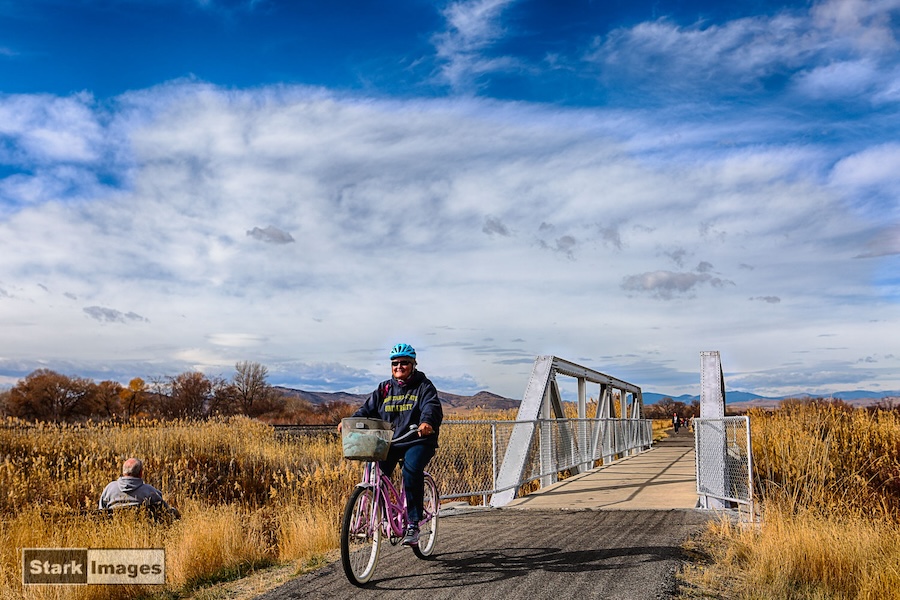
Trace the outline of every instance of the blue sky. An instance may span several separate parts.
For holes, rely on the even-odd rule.
[[[554,354],[660,393],[698,393],[700,351],[720,350],[729,388],[769,395],[900,389],[900,110],[900,0],[794,2],[459,1],[323,2],[180,0],[0,1],[0,384],[10,385],[36,368],[126,382],[195,370],[228,376],[242,359],[266,364],[272,382],[311,390],[368,392],[388,371],[386,349],[401,340],[420,349],[420,367],[445,391],[521,396],[535,355]]]

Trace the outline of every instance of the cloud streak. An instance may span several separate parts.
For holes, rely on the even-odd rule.
[[[667,271],[655,271],[655,272],[629,276],[625,277],[622,283],[622,289],[628,291],[645,292],[656,298],[669,300],[678,294],[684,294],[692,292],[702,285],[708,285],[714,288],[719,288],[729,285],[735,285],[733,281],[724,280],[706,273],[675,272]]]
[[[447,29],[433,36],[437,64],[439,65],[438,80],[457,92],[471,92],[478,88],[480,77],[494,72],[508,70],[514,66],[516,61],[507,56],[489,56],[485,52],[491,45],[504,37],[505,33],[501,18],[505,9],[514,4],[516,0],[462,0],[450,3],[442,12],[447,24]]]

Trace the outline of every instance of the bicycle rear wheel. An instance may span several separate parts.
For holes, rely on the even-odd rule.
[[[375,515],[375,511],[381,512],[383,508],[375,502],[374,490],[357,486],[352,493],[346,505],[342,521],[341,534],[341,560],[345,574],[351,583],[361,587],[370,580],[375,570],[382,540],[381,527],[382,519],[380,514]]]
[[[426,473],[425,477],[424,500],[423,506],[424,510],[423,518],[420,522],[420,531],[419,544],[411,547],[418,558],[425,558],[432,555],[436,541],[438,528],[438,520],[440,504],[440,498],[436,483],[430,474]]]

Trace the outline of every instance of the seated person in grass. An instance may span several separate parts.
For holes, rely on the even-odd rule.
[[[143,481],[143,462],[136,458],[129,458],[123,464],[121,477],[107,485],[101,495],[99,502],[99,509],[103,510],[110,509],[146,507],[155,514],[166,513],[176,518],[180,517],[178,510],[170,505],[164,500],[160,491]]]

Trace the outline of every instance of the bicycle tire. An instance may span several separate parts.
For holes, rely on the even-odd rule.
[[[425,519],[420,524],[420,530],[419,545],[411,546],[416,556],[422,559],[425,559],[432,555],[437,538],[438,528],[438,521],[440,506],[440,498],[437,485],[431,475],[426,473],[425,476],[425,486],[423,507]]]
[[[374,492],[371,488],[357,487],[352,493],[346,504],[342,521],[341,534],[341,562],[346,576],[352,584],[362,587],[371,579],[377,565],[382,539],[381,524],[383,520],[380,514],[372,518],[372,511],[376,510],[380,513],[384,510],[380,504],[375,502]]]

